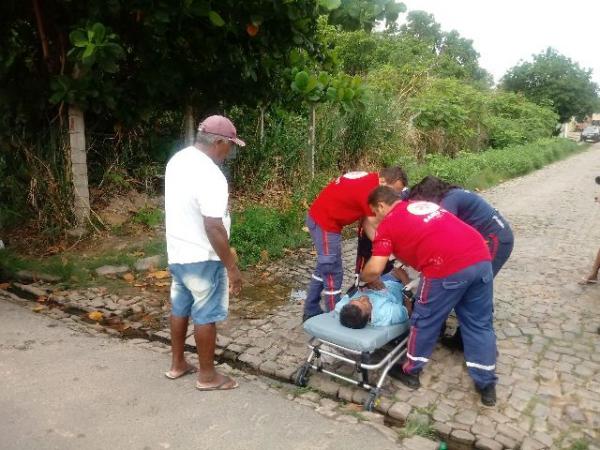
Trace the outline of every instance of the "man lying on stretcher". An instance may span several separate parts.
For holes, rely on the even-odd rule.
[[[364,328],[370,322],[373,326],[378,327],[400,324],[408,319],[409,314],[404,304],[404,297],[402,292],[405,285],[398,280],[402,278],[405,283],[409,280],[403,270],[399,273],[395,270],[393,276],[387,276],[380,285],[372,286],[357,291],[349,297],[348,293],[336,304],[335,309],[340,314],[340,323],[346,327],[356,329]]]

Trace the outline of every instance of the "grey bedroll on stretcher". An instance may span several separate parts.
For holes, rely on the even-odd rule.
[[[372,411],[377,402],[384,382],[390,369],[405,355],[409,328],[409,320],[397,325],[382,327],[374,327],[370,324],[361,329],[351,329],[340,324],[339,315],[336,311],[327,313],[312,317],[304,323],[304,329],[311,337],[308,343],[310,353],[305,363],[298,369],[295,379],[296,385],[303,387],[307,385],[312,370],[330,375],[368,390],[369,394],[363,405],[364,410]],[[322,355],[326,355],[334,360],[353,366],[355,374],[359,375],[358,379],[341,374],[325,366]],[[412,300],[412,289],[418,285],[418,278],[409,283],[402,291],[404,297]],[[369,372],[376,371],[381,369],[381,374],[373,385],[369,379]]]

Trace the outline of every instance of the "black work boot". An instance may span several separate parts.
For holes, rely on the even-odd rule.
[[[491,407],[496,405],[496,390],[494,384],[491,384],[483,388],[477,387],[477,391],[481,394],[481,401],[483,405]]]
[[[464,348],[461,334],[460,327],[458,327],[454,335],[450,336],[442,336],[441,341],[442,345],[452,350],[464,351]]]
[[[408,387],[412,389],[418,389],[421,385],[419,377],[419,374],[408,374],[404,372],[401,366],[397,364],[397,365],[393,366],[388,373],[390,376],[399,381]]]

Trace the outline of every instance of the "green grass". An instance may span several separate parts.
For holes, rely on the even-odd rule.
[[[144,225],[149,228],[153,228],[163,223],[164,223],[164,213],[161,209],[157,208],[148,207],[144,207],[136,212],[132,218],[132,222],[137,223]]]
[[[523,175],[547,164],[589,148],[564,139],[545,139],[535,143],[473,153],[461,153],[456,159],[437,155],[428,157],[425,164],[418,165],[410,161],[402,161],[408,172],[412,185],[427,174],[432,174],[470,189],[481,189],[489,187],[508,179]],[[293,207],[283,210],[256,204],[246,207],[243,211],[234,214],[230,244],[237,250],[242,268],[282,257],[286,250],[310,245],[310,235],[303,230],[305,213],[304,204],[309,203],[329,178],[324,173],[318,175],[314,180],[293,193]],[[146,255],[166,254],[165,241],[161,238],[121,251],[111,251],[99,256],[82,259],[80,255],[68,254],[40,259],[24,259],[7,250],[0,251],[0,273],[10,274],[22,269],[34,270],[60,276],[66,283],[80,285],[92,283],[95,278],[93,270],[102,265],[132,265],[138,257],[132,253],[142,250]],[[155,208],[144,208],[135,214],[133,221],[151,228],[163,222],[163,211]]]
[[[588,450],[589,446],[589,444],[586,440],[582,439],[578,439],[571,445],[570,450]]]
[[[541,168],[545,165],[564,158],[572,154],[586,150],[589,145],[579,145],[572,141],[564,139],[543,139],[534,143],[508,147],[500,149],[490,149],[477,153],[461,153],[455,158],[437,155],[429,155],[424,164],[418,164],[408,162],[407,167],[411,184],[418,182],[426,175],[434,175],[452,183],[457,184],[469,189],[485,189],[509,179],[521,176]]]
[[[285,249],[292,249],[304,246],[310,242],[308,233],[302,230],[304,213],[297,209],[292,209],[285,211],[258,205],[248,207],[242,212],[234,214],[232,221],[231,245],[235,247],[240,258],[240,266],[245,268],[261,261],[265,262],[271,259],[277,259],[284,255]]]
[[[0,251],[0,277],[9,277],[20,270],[28,270],[58,276],[62,279],[61,283],[65,288],[77,286],[79,287],[93,285],[97,279],[94,270],[102,265],[127,265],[131,267],[141,257],[138,253],[142,252],[146,255],[166,255],[166,246],[163,238],[151,240],[141,245],[133,245],[123,250],[114,250],[99,255],[82,258],[80,254],[68,253],[42,258],[27,258],[16,254],[8,249]],[[163,257],[162,265],[166,265],[166,257]],[[107,279],[102,278],[102,283]]]
[[[404,426],[399,430],[399,434],[401,438],[411,437],[416,435],[432,439],[436,439],[437,435],[431,425],[427,425],[413,421],[410,417],[406,422]]]

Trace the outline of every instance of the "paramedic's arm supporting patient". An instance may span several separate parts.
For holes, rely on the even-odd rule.
[[[404,268],[400,267],[396,267],[398,268],[394,268],[392,272],[395,277],[403,284],[406,286],[410,281],[408,274]]]
[[[364,218],[362,222],[362,226],[363,230],[368,238],[372,241],[374,237],[375,233],[375,232],[380,221],[375,217],[373,216],[369,216]]]
[[[364,268],[360,274],[360,280],[369,283],[374,281],[378,279],[385,269],[388,260],[388,256],[371,256],[371,257]]]

